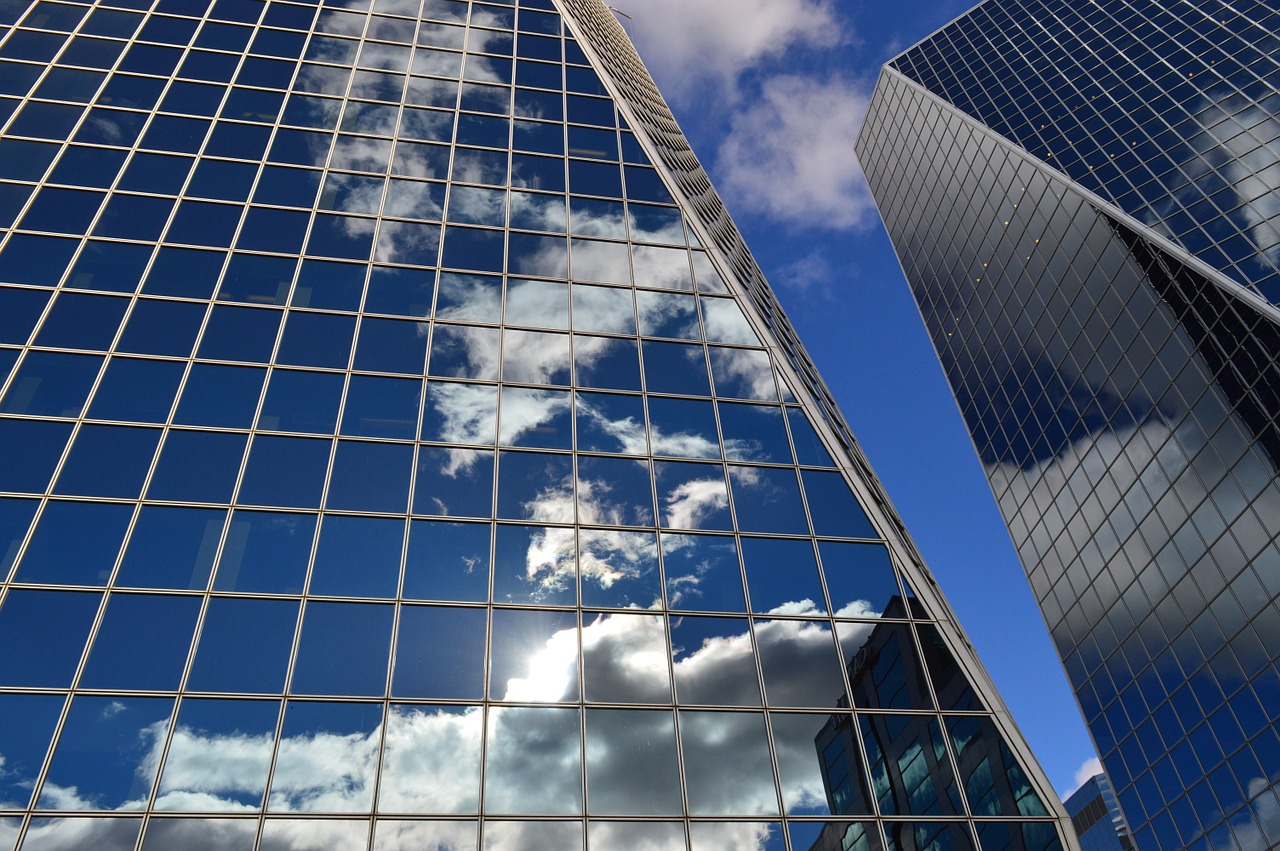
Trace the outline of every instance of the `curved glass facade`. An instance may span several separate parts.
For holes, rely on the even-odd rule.
[[[1280,639],[1280,478],[1277,474],[1280,409],[1280,328],[1273,308],[1099,198],[1037,158],[891,66],[881,78],[858,148],[875,197],[1100,754],[1140,849],[1248,849],[1272,846],[1280,830],[1280,735],[1280,676],[1275,665]],[[1004,7],[994,1],[934,37],[943,46]],[[1043,88],[1064,87],[1071,73],[1045,70]],[[942,48],[927,42],[904,56],[931,55]],[[968,54],[964,72],[974,72],[984,56]],[[1041,81],[1023,78],[999,84],[1036,87]],[[1088,14],[1129,4],[1090,4]],[[1005,67],[995,60],[986,74],[1000,78]],[[989,32],[993,42],[1025,34]]]
[[[520,850],[1056,849],[1068,824],[722,208],[609,11],[601,2],[130,0],[90,2],[0,2],[0,647],[0,849]]]

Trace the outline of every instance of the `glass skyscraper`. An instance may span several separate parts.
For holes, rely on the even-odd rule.
[[[629,41],[600,0],[342,0],[322,4],[284,0],[0,0],[0,849],[536,850],[547,849],[942,851],[1046,851],[1073,846],[1068,822]]]
[[[1280,290],[1277,283],[1280,168],[1280,13],[1269,3],[1149,0],[989,0],[888,63],[857,145],[879,208],[1139,849],[1255,849],[1280,845],[1280,672],[1280,544]]]
[[[1105,774],[1097,774],[1064,800],[1064,806],[1071,817],[1073,827],[1080,841],[1082,851],[1134,851],[1116,799]]]

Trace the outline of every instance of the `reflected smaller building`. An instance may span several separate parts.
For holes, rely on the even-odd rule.
[[[967,808],[976,817],[1042,816],[1047,813],[1017,761],[988,720],[977,712],[986,712],[932,623],[906,623],[909,614],[920,617],[917,601],[894,596],[885,607],[882,621],[869,631],[862,646],[849,653],[848,675],[855,714],[834,713],[814,739],[829,809],[835,815],[865,815],[875,810],[886,817],[963,817]],[[886,845],[896,851],[939,848],[967,849],[975,847],[967,825],[957,822],[886,822]],[[1029,851],[1057,847],[1054,831],[1006,822],[974,823],[983,846]],[[859,829],[860,825],[828,824],[810,851],[881,848],[879,838]],[[849,705],[842,697],[836,704],[843,710]]]
[[[1091,778],[1081,787],[1065,799],[1064,804],[1081,845],[1082,851],[1134,851],[1134,846],[1114,793],[1105,775],[1100,773]]]

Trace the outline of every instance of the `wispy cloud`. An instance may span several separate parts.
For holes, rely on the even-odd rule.
[[[812,76],[780,75],[764,80],[758,97],[731,117],[730,128],[717,153],[717,175],[724,191],[735,202],[753,212],[768,215],[800,226],[843,230],[858,225],[873,207],[853,146],[869,97],[867,92],[849,81],[816,79]]]
[[[664,94],[675,102],[686,102],[704,92],[708,82],[717,86],[721,95],[736,95],[739,76],[770,58],[775,58],[796,47],[833,47],[847,38],[828,0],[646,0],[641,4],[623,3],[619,7],[632,16],[632,37],[639,43],[646,62],[662,81]]]
[[[827,0],[651,0],[635,11],[631,30],[639,49],[678,113],[687,117],[691,134],[704,140],[712,133],[713,149],[700,151],[733,213],[759,215],[792,228],[807,230],[848,230],[870,220],[871,202],[852,146],[869,99],[870,82],[852,80],[841,72],[842,56],[855,37]]]
[[[1062,794],[1063,800],[1076,792],[1088,781],[1093,777],[1104,772],[1100,760],[1096,757],[1091,757],[1084,762],[1077,770],[1073,779],[1073,785]]]

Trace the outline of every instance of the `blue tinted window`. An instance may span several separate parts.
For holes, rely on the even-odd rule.
[[[162,246],[158,253],[143,287],[143,292],[149,294],[196,298],[208,298],[212,293],[226,259],[225,253]]]
[[[239,497],[243,503],[289,507],[318,507],[329,459],[331,441],[300,438],[257,436],[253,442]]]
[[[478,699],[483,697],[486,612],[482,607],[473,609],[417,606],[405,606],[401,608],[397,637],[397,651],[391,694],[400,697],[456,699]],[[435,636],[451,635],[450,651],[447,655],[436,652]]]
[[[30,352],[20,366],[8,390],[0,402],[0,412],[5,413],[73,417],[78,416],[101,366],[102,357],[43,352]]]
[[[81,253],[67,278],[67,286],[78,288],[130,293],[136,290],[141,280],[143,270],[152,255],[151,246],[89,241]]]
[[[70,423],[53,423],[24,420],[0,419],[0,444],[8,446],[23,446],[23,452],[0,453],[0,489],[19,492],[38,493],[44,492],[70,435],[72,427]]]
[[[282,315],[280,311],[224,306],[215,306],[209,319],[197,353],[200,357],[226,360],[264,363],[268,361],[275,343]]]
[[[135,304],[116,347],[118,351],[146,354],[186,357],[190,355],[207,309],[204,304],[146,299],[139,299]]]
[[[36,338],[37,345],[83,349],[105,350],[110,346],[129,302],[123,298],[63,292],[57,296]]]
[[[22,808],[29,801],[53,735],[54,729],[64,701],[62,696],[44,695],[7,694],[0,696],[0,752],[5,753],[5,773],[0,779],[0,796]]]
[[[412,445],[340,440],[335,455],[327,502],[329,508],[400,513],[405,511],[408,502],[409,482],[413,464],[413,449]]]
[[[154,499],[222,503],[230,502],[233,489],[237,478],[247,439],[247,435],[194,431],[170,430],[166,438],[148,490],[148,497]]]
[[[6,683],[15,686],[66,688],[70,686],[101,599],[98,593],[40,591],[20,589],[13,589],[0,606],[0,640],[6,648],[22,647],[24,652],[0,654],[0,673]]]
[[[290,311],[286,319],[284,331],[276,359],[278,363],[345,369],[348,365],[355,327],[355,317]]]
[[[394,606],[371,604],[311,602],[305,608],[291,688],[295,693],[375,696],[385,693]]]
[[[394,598],[397,594],[405,530],[404,520],[326,515],[322,522],[308,593],[314,595]]]
[[[344,434],[362,436],[413,439],[416,431],[423,383],[419,380],[352,375],[349,383],[341,430]]]
[[[236,253],[232,255],[218,293],[218,299],[226,301],[240,301],[261,304],[285,304],[297,262],[294,258],[269,257]],[[245,224],[246,233],[262,225],[247,220]]]
[[[341,374],[276,369],[271,372],[267,393],[258,422],[258,427],[262,429],[330,434],[334,432],[344,383]]]
[[[293,601],[214,598],[210,600],[202,628],[189,681],[190,689],[211,691],[279,693],[283,688],[297,621],[299,603]]]
[[[216,590],[290,594],[302,593],[316,526],[316,515],[238,510],[233,514],[219,561],[214,586]]]
[[[89,496],[135,498],[139,495],[159,441],[161,429],[84,425],[78,433],[55,485],[56,493]]]
[[[172,690],[177,688],[184,669],[202,599],[197,596],[173,596],[149,594],[110,594],[105,614],[96,634],[80,683],[87,688]],[[157,641],[156,635],[163,635],[165,640]]]
[[[61,238],[14,234],[0,251],[0,280],[7,283],[28,284],[51,287],[57,285],[66,269],[77,244],[76,240]]]
[[[237,428],[249,428],[253,423],[266,373],[265,369],[196,363],[191,369],[175,417],[175,423]]]
[[[186,366],[177,362],[144,360],[131,358],[112,357],[87,412],[90,418],[155,423],[166,422]]]
[[[417,599],[468,602],[483,602],[489,600],[490,524],[416,520],[411,522],[403,588],[403,597]]]
[[[354,311],[359,307],[366,271],[363,265],[314,260],[307,260],[302,263],[292,297],[291,304],[296,307]]]
[[[179,508],[163,506],[144,506],[138,517],[115,582],[116,586],[188,590],[203,590],[207,585],[226,516],[226,510]]]

